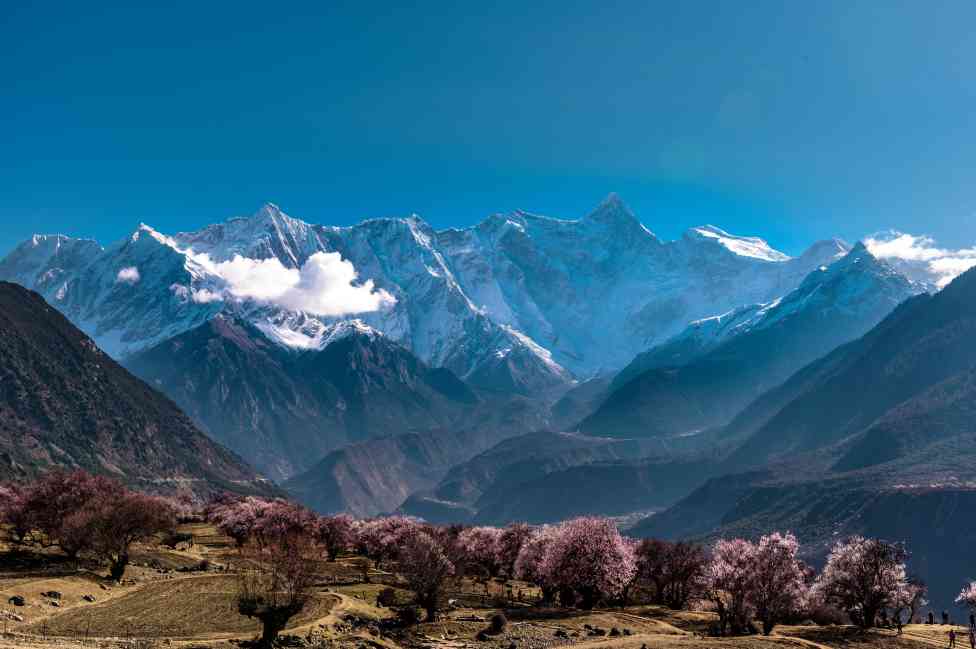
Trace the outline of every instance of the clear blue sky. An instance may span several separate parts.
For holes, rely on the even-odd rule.
[[[790,253],[816,238],[837,235],[850,239],[887,227],[934,235],[947,246],[972,245],[976,239],[976,4],[971,0],[899,1],[515,2],[392,4],[381,2],[172,2],[155,9],[135,9],[106,2],[13,2],[0,7],[0,254],[34,231],[57,231],[112,241],[143,220],[164,231],[187,229],[254,210],[266,199],[309,221],[344,225],[366,217],[419,213],[437,227],[471,224],[492,212],[521,208],[564,217],[581,216],[610,191],[618,191],[652,230],[669,239],[688,227],[710,221],[739,234],[760,234]]]

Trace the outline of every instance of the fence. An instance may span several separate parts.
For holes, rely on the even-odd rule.
[[[65,638],[54,636],[8,632],[0,634],[0,641],[6,646],[21,646],[36,649],[47,647],[62,649],[154,649],[163,645],[159,642],[150,638],[92,638],[88,639],[74,638]]]

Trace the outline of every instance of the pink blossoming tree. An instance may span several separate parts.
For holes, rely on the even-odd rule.
[[[594,517],[582,517],[562,523],[557,530],[556,537],[545,554],[542,569],[548,579],[563,593],[574,592],[579,596],[581,606],[585,609],[591,609],[601,599],[619,596],[636,575],[636,563],[632,547],[624,541],[612,520]]]
[[[316,532],[318,540],[325,547],[329,561],[335,561],[341,552],[349,550],[355,541],[355,530],[353,518],[345,514],[321,517],[317,523]]]
[[[715,604],[719,619],[720,632],[724,636],[728,630],[733,634],[743,633],[747,629],[752,612],[752,605],[749,598],[756,547],[753,543],[742,539],[724,540],[716,541],[712,551],[712,557],[705,571],[703,582],[706,597]]]
[[[400,553],[401,557],[399,570],[416,596],[418,604],[425,609],[428,623],[435,621],[444,584],[454,573],[454,566],[445,553],[441,544],[425,532],[417,528],[407,535]]]
[[[557,528],[552,526],[545,526],[536,529],[522,547],[514,565],[514,573],[517,578],[540,587],[542,594],[542,604],[549,604],[553,602],[556,588],[545,569],[546,565],[545,558],[558,533]]]
[[[960,591],[959,595],[956,597],[955,602],[962,605],[966,606],[972,613],[976,613],[976,581],[972,581]]]
[[[523,546],[532,535],[532,529],[528,524],[515,522],[505,527],[502,531],[497,543],[496,559],[502,571],[509,577],[514,576],[515,572],[514,566]]]
[[[802,610],[805,605],[808,590],[805,567],[797,558],[799,545],[795,536],[791,533],[783,534],[776,532],[762,537],[753,548],[749,569],[748,598],[755,610],[757,619],[762,622],[764,635],[769,635],[776,624],[782,622],[785,618]]]
[[[864,628],[873,628],[878,614],[883,608],[895,606],[900,594],[907,585],[906,568],[907,553],[903,545],[857,536],[835,544],[828,558],[827,564],[815,584],[815,594],[826,602],[834,604],[847,612],[853,622]]]
[[[494,527],[480,526],[466,529],[460,533],[457,539],[457,547],[466,569],[493,577],[499,574],[501,566],[499,562],[499,545],[503,530]]]

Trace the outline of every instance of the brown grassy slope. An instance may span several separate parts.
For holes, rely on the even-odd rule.
[[[50,466],[80,467],[92,472],[114,476],[137,488],[162,491],[183,487],[200,494],[220,490],[268,492],[271,487],[238,457],[208,438],[169,400],[122,368],[37,294],[15,284],[0,282],[0,480],[29,478]]]

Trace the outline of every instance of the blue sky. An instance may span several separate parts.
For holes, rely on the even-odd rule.
[[[976,38],[976,2],[937,2],[711,2],[623,2],[361,3],[174,2],[152,9],[101,3],[3,3],[0,20],[0,254],[36,230],[90,236],[107,241],[123,236],[143,220],[164,231],[188,229],[255,210],[266,200],[312,223],[348,224],[366,217],[419,213],[437,227],[471,224],[492,212],[521,208],[562,217],[579,217],[612,191],[620,193],[647,226],[664,238],[675,238],[687,227],[710,221],[738,234],[760,234],[792,254],[814,239],[835,235],[851,239],[888,227],[933,236],[948,247],[976,243]]]

